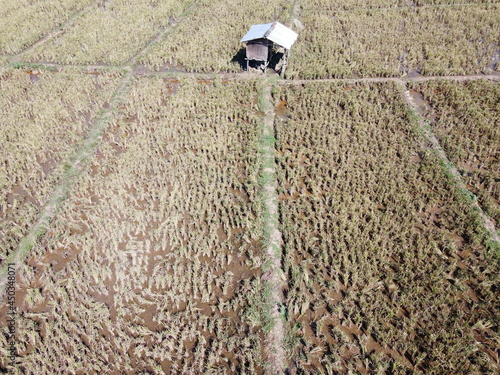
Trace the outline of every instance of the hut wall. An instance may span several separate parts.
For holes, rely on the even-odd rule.
[[[257,39],[248,42],[246,48],[246,58],[250,60],[263,61],[268,61],[269,57],[269,48],[270,42],[265,39]]]

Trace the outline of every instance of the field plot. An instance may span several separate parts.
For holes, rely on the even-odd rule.
[[[279,180],[282,188],[280,200],[284,240],[285,270],[288,276],[287,308],[292,331],[289,338],[292,358],[301,373],[334,373],[406,373],[415,371],[427,374],[460,373],[494,373],[497,367],[495,323],[498,319],[498,271],[492,251],[484,249],[485,236],[467,198],[457,196],[432,152],[426,149],[395,85],[391,83],[368,86],[347,86],[312,83],[278,90],[277,125]]]
[[[477,195],[481,206],[496,222],[500,223],[500,125],[500,86],[498,82],[486,81],[475,81],[458,83],[449,81],[434,81],[422,83],[413,84],[413,94],[420,98],[422,113],[431,123],[433,132],[437,135],[451,162],[455,164],[470,191]]]
[[[308,79],[342,77],[401,76],[410,73],[419,73],[425,75],[454,75],[498,71],[500,67],[494,59],[499,48],[498,42],[500,35],[496,26],[500,21],[500,13],[498,5],[485,5],[454,7],[414,8],[381,11],[373,10],[346,12],[319,11],[306,3],[299,17],[305,28],[300,33],[297,43],[293,46],[287,71],[288,78],[304,78]]]
[[[105,137],[101,148],[51,229],[20,271],[21,309],[26,317],[19,322],[20,367],[28,374],[52,374],[56,371],[81,374],[106,373],[261,373],[260,275],[261,245],[260,205],[258,201],[257,129],[260,119],[256,107],[258,87],[256,82],[211,82],[154,78],[144,78],[136,82],[120,115]],[[32,329],[34,325],[40,326],[40,334]]]
[[[50,193],[64,171],[64,163],[88,129],[96,115],[110,97],[118,80],[118,75],[95,75],[33,71],[11,70],[0,76],[0,153],[3,159],[0,168],[0,263],[13,250],[17,247],[19,240],[23,237]]]
[[[114,0],[108,2],[103,0],[101,7],[96,4],[95,8],[78,19],[70,28],[60,35],[42,44],[26,55],[26,59],[30,61],[47,61],[61,63],[73,63],[84,64],[97,63],[122,64],[126,62],[142,49],[157,34],[176,21],[177,18],[194,0],[184,0],[180,1],[172,0],[165,1],[145,0],[130,1],[126,0]]]
[[[242,0],[199,0],[195,10],[186,20],[181,23],[169,37],[155,47],[140,61],[152,68],[159,69],[166,65],[177,65],[191,72],[228,72],[241,71],[242,68],[235,59],[244,57],[244,51],[239,50],[244,47],[239,41],[247,31],[252,24],[279,21],[287,24],[291,12],[292,2],[283,0],[270,2],[266,0],[258,0],[250,2]]]
[[[93,0],[52,0],[38,1],[22,0],[16,1],[0,0],[0,18],[2,21],[2,26],[0,29],[0,53],[15,54],[38,40],[44,35],[63,23],[73,15],[93,2]]]
[[[460,6],[463,4],[484,4],[495,3],[495,1],[489,0],[470,0],[466,1],[448,0],[417,0],[413,1],[401,0],[371,0],[368,2],[364,0],[307,0],[302,2],[309,9],[315,9],[321,11],[329,11],[333,12],[338,11],[346,11],[372,9],[383,9],[405,7],[412,8],[412,7],[435,6]]]

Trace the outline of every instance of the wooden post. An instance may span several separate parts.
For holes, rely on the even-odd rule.
[[[288,57],[288,50],[286,49],[284,50],[283,59],[283,63],[282,68],[280,74],[281,78],[284,78],[284,76],[286,68]]]

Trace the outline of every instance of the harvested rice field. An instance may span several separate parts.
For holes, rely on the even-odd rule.
[[[498,47],[499,33],[496,26],[500,21],[500,11],[497,4],[473,5],[450,7],[404,7],[384,10],[360,8],[349,11],[324,10],[315,6],[310,6],[306,2],[300,14],[304,29],[294,51],[287,74],[288,78],[303,78],[307,79],[328,78],[364,77],[368,76],[391,77],[409,75],[456,75],[498,72],[499,68],[497,51]]]
[[[57,1],[53,0],[39,1],[22,0],[13,2],[12,1],[2,0],[0,3],[0,17],[2,20],[2,27],[0,31],[0,53],[5,54],[15,54],[23,51],[23,49],[48,35],[54,29],[60,27],[75,16],[84,13],[87,8],[93,3],[92,0],[67,0]]]
[[[65,170],[65,163],[78,147],[102,108],[106,107],[120,77],[119,74],[82,74],[60,73],[38,70],[11,70],[0,76],[0,132],[2,161],[0,169],[1,193],[0,250],[0,258],[3,262],[6,257],[16,249],[18,243],[36,219],[41,207],[45,204],[51,192],[59,182]]]
[[[468,189],[477,196],[481,206],[496,223],[500,223],[500,187],[498,183],[500,179],[499,151],[500,139],[500,117],[499,107],[500,87],[497,83],[488,81],[466,82],[434,81],[414,85],[413,89],[416,95],[420,97],[420,109],[443,146],[450,160],[459,169]]]
[[[352,86],[311,83],[302,87],[289,87],[276,94],[287,109],[286,117],[277,119],[277,127],[280,200],[284,241],[284,269],[288,276],[287,304],[291,329],[290,338],[298,371],[369,373],[394,371],[400,373],[419,371],[426,373],[486,373],[496,368],[493,322],[498,319],[498,297],[493,286],[498,282],[493,249],[487,250],[484,234],[468,199],[455,192],[434,154],[427,148],[395,84],[357,85]],[[329,104],[325,107],[320,97]]]
[[[240,369],[248,374],[261,372],[259,304],[253,303],[260,298],[259,205],[257,199],[258,175],[255,128],[258,116],[244,98],[258,95],[253,82],[242,85],[221,81],[217,86],[200,84],[195,80],[183,81],[155,78],[137,81],[86,172],[81,178],[72,196],[40,243],[33,248],[23,268],[19,285],[25,306],[25,318],[20,322],[20,344],[24,353],[21,365],[29,373],[39,373],[43,368],[53,373],[60,369],[67,373],[151,371],[176,373],[189,371],[195,374],[211,367],[214,372]],[[33,337],[30,328],[36,323],[41,332]],[[55,346],[45,346],[42,342],[53,342]],[[68,358],[61,364],[56,358]]]
[[[166,1],[156,2],[145,0],[131,2],[122,0],[115,0],[106,5],[95,7],[71,24],[61,33],[43,44],[39,45],[23,57],[28,61],[46,61],[73,64],[86,64],[99,63],[124,64],[149,43],[158,33],[171,25],[191,3],[191,1]]]
[[[500,138],[499,8],[495,2],[479,0],[460,3],[447,0],[299,1],[157,0],[30,1],[0,2],[0,115],[0,373],[21,375],[91,374],[497,374],[500,370],[499,226]],[[265,71],[246,66],[246,45],[239,41],[251,26],[277,21],[299,35],[288,53],[277,44],[267,50],[270,62]]]

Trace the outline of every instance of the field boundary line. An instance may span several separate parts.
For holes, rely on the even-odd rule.
[[[301,0],[292,0],[292,6],[291,6],[288,24],[289,29],[290,27],[291,29],[296,18],[297,19],[300,8],[301,2]]]
[[[108,108],[103,108],[99,116],[97,116],[92,127],[84,138],[80,147],[73,156],[69,159],[70,165],[63,174],[60,181],[54,188],[46,203],[41,209],[37,221],[30,228],[27,233],[20,242],[16,250],[10,254],[2,263],[0,270],[0,295],[3,295],[6,288],[8,263],[14,263],[16,267],[20,266],[29,252],[36,243],[40,237],[44,235],[55,216],[86,166],[90,161],[96,152],[100,139],[111,121],[116,111],[123,101],[130,88],[134,75],[131,69],[129,68],[119,84],[112,97]]]
[[[120,66],[118,65],[114,66],[98,64],[90,65],[64,65],[53,63],[23,62],[13,62],[5,66],[6,69],[15,69],[19,70],[44,72],[57,73],[62,73],[74,75],[99,74],[120,74],[131,68],[127,66]]]
[[[373,77],[351,78],[336,78],[314,79],[279,79],[276,83],[282,85],[289,85],[310,83],[314,82],[363,83],[406,82],[420,82],[436,80],[442,80],[465,81],[484,79],[496,81],[500,81],[500,73],[498,74],[484,74],[466,75],[444,76],[430,76],[408,77]],[[168,71],[151,71],[140,75],[143,76],[170,76],[211,77],[222,77],[228,79],[253,79],[263,77],[255,74],[249,74],[245,72],[233,73],[235,72],[207,73]]]
[[[441,80],[466,81],[484,79],[496,81],[500,81],[500,73],[498,74],[481,74],[471,75],[449,76],[431,76],[409,77],[376,77],[354,78],[336,78],[314,79],[279,79],[276,83],[280,85],[285,85],[302,84],[315,82],[364,83],[405,82],[420,82],[436,80]],[[214,78],[219,77],[227,79],[242,80],[263,77],[255,74],[249,74],[245,72],[233,73],[235,72],[206,73],[171,71],[152,71],[141,74],[141,76],[181,76]]]
[[[451,76],[419,76],[421,77],[406,78],[404,77],[400,79],[406,82],[422,82],[441,79],[459,81],[457,82],[466,81],[483,79],[496,80],[500,80],[500,74],[487,74],[481,75],[480,73],[475,75],[471,75]]]
[[[278,185],[275,160],[275,140],[274,120],[275,116],[271,93],[272,83],[269,79],[264,79],[263,86],[259,95],[259,106],[264,115],[260,132],[259,148],[261,169],[260,175],[261,195],[263,207],[263,245],[265,261],[262,266],[264,285],[264,331],[266,335],[265,343],[266,373],[273,374],[282,374],[286,366],[286,354],[284,346],[285,328],[285,318],[283,290],[286,286],[286,279],[282,266],[282,234],[279,228],[279,207],[277,189]]]
[[[18,59],[25,54],[30,52],[40,45],[52,39],[65,31],[70,26],[79,18],[92,10],[92,8],[96,7],[96,2],[91,2],[88,6],[84,8],[70,16],[67,20],[60,25],[53,29],[47,34],[37,41],[16,54],[11,55],[12,57],[12,62],[18,62]]]
[[[491,239],[500,245],[500,237],[493,221],[481,208],[477,200],[473,198],[474,194],[469,190],[467,188],[463,181],[459,172],[452,162],[448,158],[446,153],[440,144],[438,139],[427,122],[418,112],[417,105],[413,100],[406,84],[404,81],[398,81],[399,85],[404,89],[403,96],[405,102],[412,111],[413,115],[416,117],[419,128],[422,132],[424,137],[430,144],[431,149],[435,152],[437,156],[440,160],[446,172],[450,175],[453,182],[458,190],[468,197],[471,197],[471,203],[477,211],[482,221],[482,225],[487,231],[491,237]]]
[[[500,3],[473,3],[465,2],[467,3],[443,4],[430,4],[418,6],[416,5],[411,5],[392,7],[368,8],[359,7],[350,9],[333,10],[321,9],[312,9],[308,10],[306,9],[304,13],[348,13],[371,12],[369,11],[378,12],[396,11],[407,10],[418,10],[422,9],[445,8],[454,8],[472,6],[496,6],[500,4]]]
[[[375,77],[353,78],[336,78],[314,79],[306,79],[284,80],[279,81],[280,84],[302,84],[314,82],[324,82],[355,83],[362,82],[368,83],[391,82],[401,83],[412,82],[422,82],[436,80],[441,80],[466,81],[485,79],[489,80],[500,81],[500,74],[477,74],[473,75],[466,75],[444,76],[430,76],[408,77]]]
[[[422,82],[443,79],[443,80],[466,81],[484,79],[500,81],[500,73],[494,73],[492,74],[452,75],[434,76],[400,77],[375,77],[333,78],[301,79],[280,79],[277,83],[281,85],[286,84],[302,84],[312,82],[340,82],[351,83],[364,82],[368,83],[387,82]],[[147,53],[152,46],[160,41],[179,24],[177,23],[156,36],[140,51],[126,63],[122,65],[104,64],[68,64],[51,62],[35,61],[18,61],[4,62],[3,67],[7,68],[12,67],[16,68],[23,67],[29,68],[48,69],[54,68],[63,69],[81,69],[84,74],[85,70],[96,69],[118,69],[122,70],[137,63],[137,60],[145,53]],[[245,72],[221,72],[217,73],[203,72],[167,71],[149,71],[136,75],[141,76],[182,76],[215,78],[220,77],[231,79],[253,79],[263,77],[255,74],[249,74]]]

